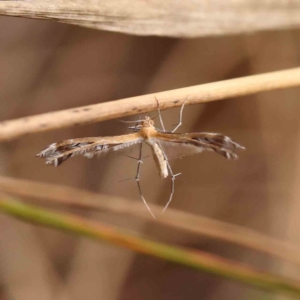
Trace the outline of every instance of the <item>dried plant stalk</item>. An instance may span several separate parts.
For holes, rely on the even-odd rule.
[[[264,0],[256,1],[254,6],[252,0],[226,1],[219,0],[211,1],[192,0],[178,1],[166,0],[162,1],[158,0],[147,1],[135,0],[62,0],[19,0],[17,1],[0,1],[0,14],[31,18],[48,19],[91,28],[144,35],[155,35],[179,37],[193,37],[220,34],[230,34],[255,31],[259,30],[291,28],[300,26],[300,9],[298,0],[280,1],[272,1]]]
[[[97,194],[85,190],[58,185],[43,183],[0,176],[0,192],[3,192],[38,201],[36,203],[54,204],[62,206],[71,206],[98,211],[106,210],[115,213],[124,214],[152,222],[155,220],[145,210],[142,203],[130,201],[122,198],[108,196],[103,194]],[[169,208],[162,218],[157,218],[155,222],[160,224],[169,226],[181,230],[185,230],[193,233],[224,241],[271,255],[291,262],[300,265],[300,249],[295,245],[275,239],[245,228],[220,221]],[[163,208],[152,203],[151,207],[154,213],[158,215]],[[51,190],[51,193],[44,192]]]
[[[161,108],[165,109],[180,106],[186,101],[186,105],[191,104],[196,104],[219,100],[223,100],[228,98],[253,94],[260,92],[299,86],[300,84],[300,68],[289,69],[289,70],[273,72],[217,82],[162,92],[135,97],[93,105],[47,113],[13,120],[0,122],[0,141],[7,141],[24,135],[68,127],[82,125],[117,118],[124,117],[140,113],[152,111],[157,109],[156,97],[159,101]]]

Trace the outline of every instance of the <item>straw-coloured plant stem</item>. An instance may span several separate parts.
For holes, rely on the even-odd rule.
[[[252,94],[260,92],[291,87],[300,86],[300,68],[289,69],[289,70],[274,72],[205,84],[184,88],[151,94],[114,101],[81,107],[42,114],[13,120],[0,122],[0,141],[7,141],[27,134],[41,132],[68,127],[82,125],[152,111],[157,109],[157,103],[154,97],[158,98],[161,109],[165,109],[180,106],[186,99],[186,105],[192,104],[196,104]]]

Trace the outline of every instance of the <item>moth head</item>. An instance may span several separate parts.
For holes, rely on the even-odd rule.
[[[145,116],[145,119],[141,122],[143,123],[141,123],[143,127],[150,127],[154,125],[154,121],[149,117],[151,116]]]

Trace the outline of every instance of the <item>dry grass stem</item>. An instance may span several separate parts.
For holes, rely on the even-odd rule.
[[[176,210],[169,208],[161,218],[154,220],[145,209],[142,203],[131,201],[125,199],[98,194],[79,189],[56,185],[16,179],[0,176],[0,192],[3,192],[24,197],[29,197],[33,199],[37,199],[39,203],[43,202],[47,204],[52,204],[77,207],[94,210],[107,210],[114,213],[126,214],[152,222],[156,222],[160,224],[170,226],[177,229],[183,230],[228,242],[252,249],[293,262],[300,265],[300,249],[295,245],[275,239],[242,227]],[[158,216],[161,211],[162,207],[152,204],[151,208]],[[51,190],[51,193],[44,192]]]
[[[81,125],[143,113],[158,109],[155,97],[159,100],[161,108],[166,109],[179,106],[187,99],[186,104],[196,104],[253,94],[260,92],[299,86],[300,84],[300,68],[295,68],[286,70],[250,76],[234,79],[200,85],[146,95],[92,105],[53,112],[7,121],[0,122],[0,141],[7,141],[28,134]]]

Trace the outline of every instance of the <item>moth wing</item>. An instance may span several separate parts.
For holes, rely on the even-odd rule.
[[[35,156],[41,157],[46,159],[46,164],[53,164],[54,166],[58,166],[66,160],[71,157],[78,155],[82,155],[86,157],[91,158],[96,155],[107,153],[113,151],[117,151],[122,150],[134,145],[142,142],[143,140],[138,134],[134,133],[133,134],[111,137],[103,137],[81,138],[66,140],[59,143],[54,143],[50,145],[45,149]]]
[[[190,155],[194,155],[200,153],[204,150],[204,148],[198,147],[196,147],[193,145],[186,143],[175,142],[163,140],[159,140],[159,144],[160,144],[167,157],[170,159],[179,158]]]
[[[169,158],[175,157],[179,157],[196,154],[203,152],[204,150],[209,151],[213,151],[223,156],[228,159],[233,159],[237,158],[236,150],[246,149],[234,141],[230,138],[221,134],[217,133],[207,133],[198,133],[176,134],[167,134],[159,133],[158,137],[161,145],[166,154]]]

